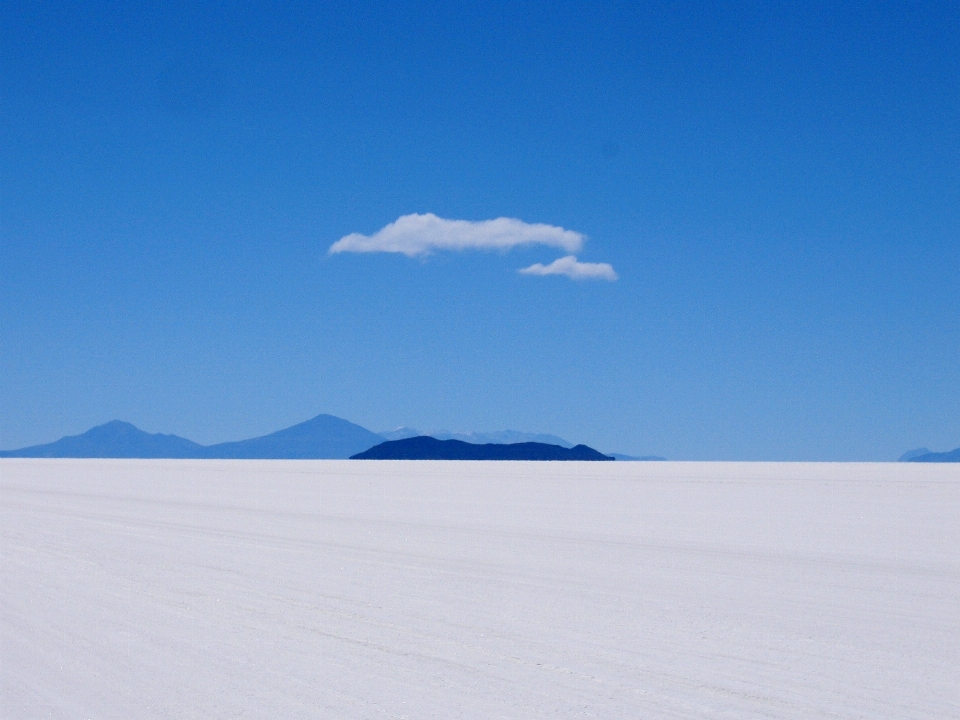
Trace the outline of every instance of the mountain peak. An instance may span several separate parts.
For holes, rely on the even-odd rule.
[[[145,435],[150,435],[131,423],[120,420],[113,420],[94,427],[81,435],[98,434],[128,434],[141,433]]]
[[[189,440],[174,435],[150,434],[125,421],[112,420],[78,435],[64,437],[54,442],[0,453],[4,457],[73,458],[181,458],[197,457],[201,446]]]
[[[222,443],[204,448],[201,457],[243,459],[329,459],[344,458],[373,446],[383,441],[383,437],[344,419],[328,414],[321,414],[311,419],[270,434],[241,441]]]

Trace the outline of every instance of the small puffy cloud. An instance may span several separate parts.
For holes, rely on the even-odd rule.
[[[404,215],[369,237],[355,232],[342,238],[329,247],[328,254],[355,252],[359,253],[382,252],[401,253],[409,257],[424,256],[438,250],[492,249],[507,250],[516,246],[539,244],[559,248],[568,252],[578,252],[585,238],[582,234],[556,226],[526,223],[520,220],[504,217],[483,221],[450,220],[428,213]]]
[[[552,275],[563,275],[575,280],[602,280],[615,281],[619,278],[611,265],[606,263],[587,263],[578,261],[575,256],[570,255],[558,259],[548,265],[537,263],[526,268],[519,270],[520,274],[543,276]]]

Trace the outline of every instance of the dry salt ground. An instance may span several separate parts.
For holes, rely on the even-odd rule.
[[[7,718],[791,718],[960,718],[960,465],[870,464],[17,460],[0,460],[0,717]]]

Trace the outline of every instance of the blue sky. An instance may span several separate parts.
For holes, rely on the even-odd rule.
[[[919,444],[943,451],[960,443],[960,6],[955,3],[861,3],[386,4],[24,3],[3,4],[0,238],[0,448],[50,441],[115,418],[205,443],[254,436],[328,412],[377,430],[406,425],[427,429],[547,431],[609,451],[658,454],[679,459],[888,460]],[[610,265],[618,280],[520,274],[517,270],[572,254],[557,246],[533,244],[504,249],[436,249],[430,254],[327,252],[333,243],[355,232],[369,237],[405,215],[429,213],[448,220],[520,219],[582,234],[578,262]]]

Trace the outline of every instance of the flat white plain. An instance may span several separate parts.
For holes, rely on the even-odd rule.
[[[874,464],[5,460],[1,462],[0,714],[4,718],[877,718],[954,718],[960,715],[960,474],[958,465]]]

